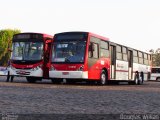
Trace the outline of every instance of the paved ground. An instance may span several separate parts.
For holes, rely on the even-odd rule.
[[[6,77],[0,76],[0,113],[5,114],[42,114],[55,115],[60,114],[67,115],[75,114],[73,115],[90,114],[95,120],[94,114],[99,115],[114,114],[121,115],[121,118],[123,114],[156,114],[156,115],[160,114],[160,82],[145,82],[144,85],[129,85],[125,84],[100,86],[95,85],[75,84],[76,85],[56,84],[52,84],[50,80],[44,80],[40,82],[33,84],[27,83],[24,78],[15,78],[14,83],[10,83],[5,82]]]

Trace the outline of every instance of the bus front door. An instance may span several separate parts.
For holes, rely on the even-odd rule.
[[[44,58],[43,71],[43,77],[45,78],[49,78],[49,66],[46,65],[49,63],[49,59],[51,46],[51,42],[46,43],[48,42],[46,42],[45,47]]]
[[[116,79],[116,47],[111,45],[110,46],[110,52],[111,60],[110,73],[111,79]]]

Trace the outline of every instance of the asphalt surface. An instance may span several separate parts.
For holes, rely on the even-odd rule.
[[[148,81],[143,84],[145,85],[136,85],[120,84],[118,85],[112,84],[104,86],[92,85],[87,85],[83,83],[79,83],[70,85],[66,84],[52,84],[50,80],[44,80],[40,82],[32,84],[31,83],[27,83],[26,79],[19,77],[15,78],[13,83],[9,82],[5,82],[6,77],[0,75],[0,108],[1,118],[4,119],[6,115],[13,115],[10,117],[15,117],[15,119],[24,119],[24,116],[30,115],[30,119],[51,119],[55,118],[56,119],[65,119],[63,118],[72,119],[116,119],[123,119],[128,118],[124,115],[140,115],[138,116],[134,116],[135,119],[142,119],[142,115],[152,115],[151,117],[153,120],[153,117],[159,119],[160,109],[160,82],[156,82]],[[35,118],[31,117],[36,116]],[[19,116],[23,116],[22,118]]]

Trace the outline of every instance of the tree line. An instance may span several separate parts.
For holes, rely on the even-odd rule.
[[[8,61],[10,57],[10,52],[8,52],[8,48],[11,48],[12,43],[12,39],[13,35],[22,32],[20,30],[16,29],[4,29],[0,30],[0,66],[7,66]]]
[[[155,66],[160,66],[160,48],[159,48],[155,50],[151,49],[150,52],[152,55],[152,65]]]

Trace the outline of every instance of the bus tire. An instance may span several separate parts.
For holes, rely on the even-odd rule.
[[[142,71],[140,74],[140,76],[138,82],[139,85],[143,84],[144,79],[144,75]]]
[[[160,81],[160,77],[158,77],[157,76],[156,81]]]
[[[137,71],[134,78],[134,84],[137,85],[139,84],[139,73]]]
[[[107,75],[105,71],[103,69],[100,76],[100,80],[98,81],[99,85],[106,85],[107,81]]]
[[[27,81],[30,83],[35,83],[36,81],[37,80],[33,77],[26,77]]]

